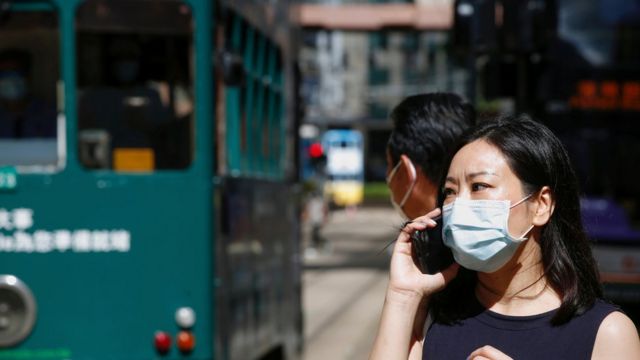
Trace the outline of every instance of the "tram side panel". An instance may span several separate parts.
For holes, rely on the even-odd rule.
[[[177,191],[175,184],[149,179],[143,183],[114,177],[107,188],[99,188],[100,181],[89,175],[83,180],[65,178],[64,173],[56,176],[52,186],[40,186],[44,180],[40,177],[25,178],[20,190],[11,195],[3,194],[3,208],[14,213],[19,209],[32,211],[33,224],[23,231],[5,232],[3,236],[4,251],[0,255],[0,273],[14,275],[30,288],[35,302],[35,325],[30,335],[17,347],[0,353],[30,358],[53,351],[72,359],[105,358],[136,359],[149,357],[156,353],[153,348],[155,332],[164,331],[175,340],[181,328],[175,317],[178,308],[188,307],[195,312],[197,321],[189,330],[199,341],[192,354],[193,358],[210,358],[211,346],[207,340],[211,335],[210,292],[208,286],[211,262],[206,225],[212,211],[202,200],[207,192],[206,184],[192,179],[190,192]],[[9,312],[10,326],[19,326],[20,314]],[[180,355],[174,344],[168,352],[174,356]]]
[[[228,178],[223,181],[217,192],[221,198],[219,214],[221,214],[219,241],[217,247],[219,258],[217,267],[219,288],[216,296],[218,304],[217,318],[218,352],[230,359],[254,359],[268,353],[294,354],[300,334],[298,327],[301,310],[296,274],[300,270],[295,268],[296,238],[291,235],[296,223],[297,215],[291,187],[287,183],[258,180]]]

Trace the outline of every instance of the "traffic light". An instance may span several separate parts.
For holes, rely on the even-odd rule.
[[[310,158],[312,162],[318,162],[326,160],[326,156],[324,154],[324,150],[319,142],[314,142],[316,143],[312,143],[309,147],[309,158]]]
[[[310,161],[312,167],[316,173],[321,174],[324,172],[326,164],[326,156],[323,148],[320,142],[315,142],[310,145],[308,149],[308,153]]]

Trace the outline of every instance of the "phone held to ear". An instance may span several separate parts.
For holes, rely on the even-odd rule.
[[[442,216],[435,219],[437,226],[421,231],[419,230],[414,232],[411,237],[412,245],[412,252],[414,261],[423,273],[434,274],[444,270],[454,262],[453,256],[450,249],[443,243],[442,234]]]

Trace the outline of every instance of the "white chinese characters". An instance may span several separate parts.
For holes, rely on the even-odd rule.
[[[74,230],[61,229],[51,231],[38,229],[29,231],[34,225],[34,213],[32,209],[21,208],[9,210],[0,207],[0,252],[23,253],[39,253],[62,252],[85,253],[129,252],[131,247],[131,237],[129,231],[121,229],[109,230],[105,229],[97,230],[82,229]]]
[[[25,230],[33,226],[33,210],[25,208],[19,208],[9,211],[6,209],[0,208],[0,230]]]

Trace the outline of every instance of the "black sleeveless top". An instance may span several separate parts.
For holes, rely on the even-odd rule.
[[[597,300],[594,306],[581,315],[575,317],[567,323],[559,326],[551,326],[550,321],[556,310],[532,316],[506,316],[487,310],[474,298],[474,310],[471,316],[453,325],[447,325],[434,322],[428,330],[423,347],[423,360],[466,359],[475,350],[486,345],[490,345],[516,360],[525,359],[591,359],[596,336],[600,325],[606,316],[620,309],[601,300]]]

